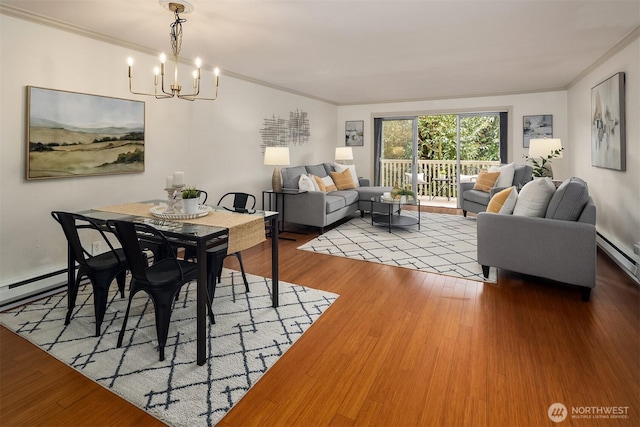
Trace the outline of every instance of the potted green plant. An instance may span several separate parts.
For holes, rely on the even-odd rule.
[[[537,178],[542,177],[552,177],[551,160],[555,158],[560,156],[563,148],[559,148],[551,151],[546,157],[532,157],[528,155],[522,156],[527,160],[531,162],[533,168],[532,175]]]
[[[197,213],[200,193],[195,187],[186,187],[181,191],[181,195],[183,200],[183,209],[185,214],[193,214]]]
[[[407,188],[403,187],[397,187],[393,189],[391,194],[394,199],[400,199],[401,204],[402,203],[406,203],[407,199],[410,198],[415,198],[415,193],[411,190]]]

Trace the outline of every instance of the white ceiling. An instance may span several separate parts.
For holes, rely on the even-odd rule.
[[[385,0],[190,0],[196,10],[184,15],[182,57],[192,59],[199,55],[208,67],[218,66],[222,70],[221,91],[225,74],[247,78],[342,105],[349,104],[462,97],[563,89],[640,25],[640,0],[567,0]],[[0,0],[3,10],[43,17],[156,52],[169,51],[169,26],[174,16],[155,0]]]

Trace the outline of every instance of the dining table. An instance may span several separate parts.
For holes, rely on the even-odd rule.
[[[265,224],[268,224],[271,241],[271,263],[272,305],[275,309],[279,304],[279,268],[278,251],[279,213],[274,211],[254,210],[238,212],[221,207],[202,205],[201,210],[202,214],[196,215],[162,214],[166,209],[166,200],[147,200],[149,201],[127,203],[84,210],[77,213],[92,219],[101,226],[106,226],[107,220],[122,220],[146,223],[160,230],[173,245],[194,248],[198,265],[197,288],[197,314],[196,318],[197,350],[197,364],[203,366],[207,359],[207,303],[207,250],[226,241],[228,246],[228,253],[238,252],[261,243],[266,240]],[[75,281],[75,262],[69,250],[68,257],[68,284],[69,288]]]

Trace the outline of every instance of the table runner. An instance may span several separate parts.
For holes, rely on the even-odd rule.
[[[264,221],[264,217],[223,211],[211,211],[208,215],[198,218],[183,220],[171,220],[188,223],[203,225],[223,227],[229,229],[228,244],[228,254],[235,253],[254,246],[266,240]],[[155,218],[149,211],[155,205],[143,203],[126,203],[126,204],[97,208],[93,210],[145,217]]]

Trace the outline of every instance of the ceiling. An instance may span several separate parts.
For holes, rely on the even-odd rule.
[[[182,57],[192,59],[199,55],[207,67],[222,69],[221,92],[225,74],[250,80],[342,105],[367,103],[481,96],[563,89],[640,26],[640,0],[617,1],[613,0],[509,0],[190,0],[194,11],[184,15]],[[174,15],[154,0],[0,0],[3,12],[30,19],[45,20],[155,53],[170,52],[169,27]]]

